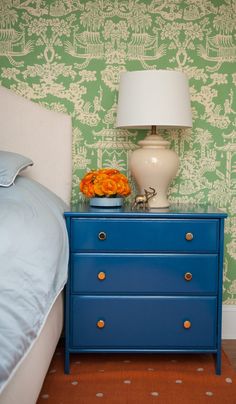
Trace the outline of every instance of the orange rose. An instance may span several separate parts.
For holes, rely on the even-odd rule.
[[[80,183],[80,191],[83,192],[84,192],[84,187],[86,183],[84,179],[82,179]]]
[[[131,193],[131,189],[128,183],[124,183],[124,187],[121,193],[118,193],[122,196],[127,196]]]
[[[104,193],[102,189],[102,183],[96,182],[94,184],[94,190],[95,194],[99,196],[103,196],[104,194]]]
[[[108,196],[112,195],[116,195],[117,191],[117,186],[116,182],[111,179],[107,179],[103,181],[101,185],[101,188],[104,194],[104,195],[108,195]]]
[[[117,194],[122,195],[123,195],[123,192],[124,194],[126,188],[125,186],[125,182],[121,181],[120,181],[118,182],[117,183]]]
[[[112,174],[112,179],[119,182],[120,181],[128,182],[128,180],[126,176],[120,173],[117,174],[113,175]]]
[[[82,188],[82,192],[88,197],[92,197],[96,195],[95,194],[93,184],[88,184],[90,183],[86,184],[86,182]]]
[[[131,188],[129,184],[127,182],[126,187],[126,191],[125,196],[127,196],[131,194]]]
[[[96,171],[92,171],[92,172],[87,173],[83,179],[82,181],[89,182],[90,182],[96,178],[96,173],[97,173]]]
[[[94,183],[99,183],[100,181],[100,183],[104,181],[104,180],[108,178],[108,176],[104,173],[99,173],[96,175],[96,179],[95,177]]]

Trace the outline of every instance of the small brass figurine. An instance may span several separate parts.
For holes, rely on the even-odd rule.
[[[150,187],[149,188],[151,191],[144,189],[145,194],[139,195],[136,196],[134,201],[132,205],[132,209],[136,209],[134,208],[146,210],[148,207],[148,201],[157,194],[156,190],[154,188]]]

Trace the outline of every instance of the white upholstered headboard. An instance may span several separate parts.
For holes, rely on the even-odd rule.
[[[5,88],[0,86],[0,150],[17,152],[31,158],[34,162],[33,166],[24,171],[24,175],[34,179],[42,184],[54,192],[69,204],[71,195],[72,171],[72,128],[71,119],[68,115],[48,110],[35,103],[24,98]]]

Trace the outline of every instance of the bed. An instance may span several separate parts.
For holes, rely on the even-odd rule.
[[[0,404],[32,404],[36,402],[52,357],[61,334],[63,326],[63,287],[66,281],[68,253],[68,243],[63,215],[63,207],[69,205],[71,193],[72,151],[72,137],[71,118],[65,114],[50,111],[24,98],[5,88],[0,87],[0,150],[18,154],[31,158],[34,164],[19,172],[11,187],[0,187],[2,210],[0,226],[2,228],[5,221],[4,209],[8,196],[10,201],[14,199],[15,209],[23,218],[28,231],[34,221],[40,224],[42,251],[37,246],[37,265],[40,265],[40,270],[47,272],[48,261],[52,261],[57,271],[58,284],[53,294],[51,289],[45,294],[50,295],[46,313],[40,312],[40,319],[36,321],[38,329],[33,331],[29,330],[29,345],[23,344],[24,348],[20,358],[18,350],[15,354],[15,363],[5,380],[1,380]],[[41,253],[45,247],[46,238],[42,237],[44,230],[44,220],[40,215],[42,211],[47,212],[49,229],[51,221],[56,223],[56,229],[60,227],[58,239],[63,240],[63,252],[60,257],[50,260]],[[23,256],[24,270],[27,266],[32,269],[31,260]],[[32,288],[33,307],[40,297],[36,298],[38,292]],[[5,276],[1,278],[0,287],[0,292],[3,296],[2,288],[7,275],[3,272]],[[8,243],[16,239],[16,234],[11,235],[6,239]],[[17,317],[18,304],[14,304],[16,312],[8,314]],[[4,325],[3,316],[0,310],[0,327]],[[4,261],[1,257],[0,270],[4,271]],[[22,213],[18,199],[19,191],[23,209]],[[17,336],[13,333],[15,346],[18,344]],[[40,204],[39,213],[33,203]],[[15,223],[14,214],[10,223]],[[27,245],[22,238],[21,245]],[[13,248],[12,257],[16,255]],[[34,281],[35,285],[42,282]],[[56,240],[53,245],[59,245]],[[14,275],[9,271],[9,277]],[[28,214],[30,220],[26,220]],[[51,233],[45,230],[47,235]],[[50,238],[54,237],[52,232]],[[59,214],[59,219],[55,218]]]

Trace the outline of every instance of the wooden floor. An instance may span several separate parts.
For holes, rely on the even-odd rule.
[[[232,340],[223,340],[222,342],[222,346],[230,361],[235,370],[236,370],[236,339]]]

